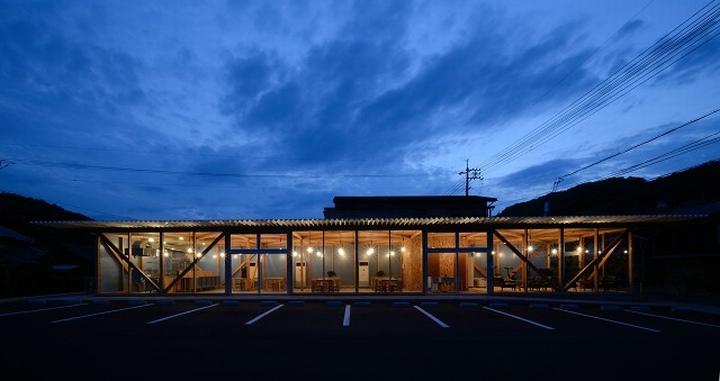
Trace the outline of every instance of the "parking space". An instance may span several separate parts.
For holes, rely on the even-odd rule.
[[[360,362],[381,365],[389,372],[404,372],[403,377],[422,377],[428,374],[464,374],[463,369],[487,375],[502,374],[501,367],[511,367],[515,375],[538,368],[548,373],[582,372],[587,380],[599,375],[667,376],[683,370],[686,380],[688,375],[717,377],[720,369],[716,360],[720,350],[700,344],[720,340],[720,316],[701,312],[666,308],[635,308],[631,306],[445,302],[238,301],[187,300],[141,302],[123,301],[72,303],[54,301],[43,304],[16,303],[1,305],[0,320],[5,332],[2,352],[11,368],[26,369],[40,356],[56,366],[81,362],[86,367],[119,367],[119,357],[137,359],[130,363],[177,361],[178,352],[198,360],[204,370],[208,361],[215,365],[210,374],[222,374],[239,358],[259,365],[244,373],[261,375],[278,370],[273,366],[279,357],[299,375],[314,375],[318,360],[324,367],[340,372]],[[425,370],[399,365],[402,361],[420,366]],[[644,373],[638,373],[637,364],[644,364]],[[48,375],[39,369],[30,369],[38,375]]]
[[[720,331],[720,316],[687,309],[673,309],[669,307],[643,307],[608,305],[546,304],[540,303],[409,302],[295,301],[216,301],[210,300],[154,301],[132,300],[105,302],[72,302],[54,301],[42,303],[18,303],[1,305],[0,317],[5,325],[36,326],[46,324],[82,324],[85,328],[96,324],[115,328],[151,325],[158,327],[167,325],[195,327],[204,320],[212,321],[214,326],[245,326],[260,330],[272,329],[278,332],[289,334],[300,332],[327,332],[337,326],[349,332],[356,328],[396,334],[412,334],[418,331],[428,334],[445,330],[473,330],[490,327],[496,332],[524,330],[537,330],[586,331],[590,325],[593,330],[623,330],[632,329],[655,333],[694,330]]]

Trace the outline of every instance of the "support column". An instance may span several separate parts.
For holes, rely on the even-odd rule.
[[[558,280],[558,284],[556,285],[560,292],[564,292],[564,282],[565,268],[564,270],[565,251],[564,228],[560,228],[560,240],[558,256],[558,268],[557,272]]]
[[[165,262],[164,251],[165,253],[164,246],[164,232],[160,231],[159,234],[159,257],[158,255],[159,261],[159,284],[160,282],[159,288],[160,288],[159,292],[163,294],[167,293],[165,282]]]
[[[427,248],[428,244],[428,235],[426,230],[422,230],[422,244],[421,242],[422,249],[422,281],[423,293],[424,295],[428,294],[428,279],[427,281],[429,271],[428,256],[428,252]],[[356,237],[356,247],[357,245],[357,235]]]
[[[495,273],[494,269],[493,254],[492,255],[493,247],[493,243],[494,229],[488,229],[486,233],[486,237],[487,241],[486,245],[488,249],[488,252],[486,256],[486,288],[487,286],[486,293],[491,296],[494,292],[493,278]]]
[[[628,266],[628,290],[632,292],[634,283],[633,284],[634,275],[633,270],[634,272],[633,259],[634,261],[633,248],[633,236],[632,231],[628,231],[628,238],[627,236],[628,248],[627,258]]]
[[[293,293],[294,284],[293,280],[294,272],[294,262],[292,254],[293,250],[292,232],[288,232],[286,238],[287,245],[286,264],[286,293],[291,294]]]
[[[224,244],[225,259],[224,262],[225,288],[225,295],[231,295],[232,293],[233,282],[232,275],[232,254],[230,254],[231,244],[232,246],[231,238],[232,238],[230,233],[226,231],[227,232],[222,233],[225,235]]]

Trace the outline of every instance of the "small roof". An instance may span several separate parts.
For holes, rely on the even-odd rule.
[[[17,241],[21,242],[32,243],[33,241],[32,239],[22,235],[10,229],[0,226],[0,239],[3,239]]]

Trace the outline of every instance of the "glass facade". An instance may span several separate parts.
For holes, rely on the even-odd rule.
[[[405,220],[399,219],[383,228],[361,223],[355,228],[339,227],[304,229],[302,221],[296,226],[265,226],[261,223],[239,232],[231,226],[217,226],[213,229],[178,229],[162,226],[155,229],[124,231],[120,229],[98,233],[98,293],[182,293],[253,294],[409,293],[422,294],[520,292],[601,291],[601,281],[607,274],[618,277],[625,288],[631,286],[632,258],[629,232],[622,229],[575,228],[495,229],[460,223],[440,226],[416,224],[409,228]]]

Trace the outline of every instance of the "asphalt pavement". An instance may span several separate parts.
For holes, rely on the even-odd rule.
[[[241,298],[218,295],[198,295],[173,297],[135,296],[107,297],[87,293],[7,300],[0,304],[0,323],[3,329],[0,357],[4,370],[35,379],[60,378],[118,380],[195,379],[340,380],[435,380],[462,379],[485,380],[677,380],[716,380],[720,375],[720,351],[715,344],[720,340],[720,312],[716,306],[639,300],[626,295],[610,295],[604,298],[488,296],[459,297],[395,296],[315,296],[259,295]]]

